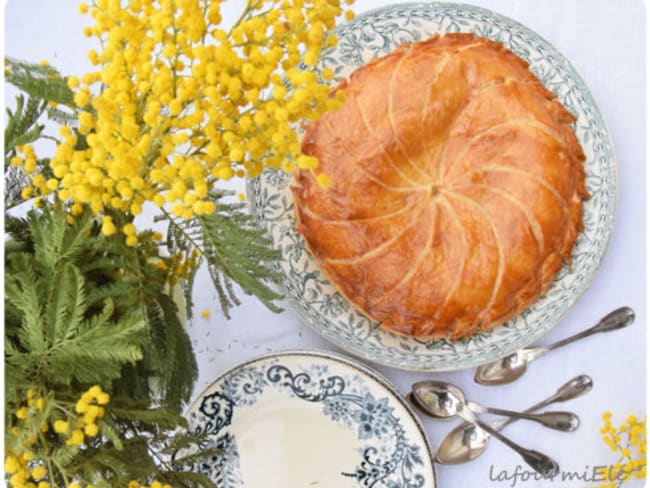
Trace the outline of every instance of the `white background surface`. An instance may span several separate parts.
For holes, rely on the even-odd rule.
[[[601,413],[612,410],[615,421],[624,421],[628,414],[643,415],[646,409],[645,374],[646,317],[645,302],[646,239],[645,196],[645,8],[642,0],[575,0],[549,1],[517,0],[472,0],[474,4],[492,9],[526,25],[548,40],[571,61],[590,88],[610,128],[618,158],[620,192],[617,222],[608,252],[591,288],[557,327],[540,342],[545,344],[579,331],[596,322],[602,315],[623,304],[634,308],[638,318],[631,328],[592,338],[557,351],[536,362],[522,379],[508,386],[484,387],[472,383],[473,371],[436,374],[411,373],[384,367],[376,367],[405,394],[413,382],[432,377],[451,381],[462,387],[469,398],[494,406],[523,409],[554,392],[558,386],[577,374],[585,373],[594,377],[595,389],[585,397],[557,407],[577,411],[583,422],[578,432],[570,434],[546,430],[536,424],[514,423],[506,433],[527,446],[553,455],[563,471],[591,472],[594,466],[614,463],[617,457],[600,439]],[[223,320],[207,274],[203,273],[195,288],[196,317],[189,326],[200,364],[200,377],[195,389],[197,394],[214,379],[236,364],[264,353],[289,348],[336,349],[300,322],[290,310],[276,316],[253,299],[244,296],[243,305],[233,311],[232,321]],[[5,54],[30,61],[48,60],[65,74],[82,74],[89,68],[85,51],[97,47],[80,32],[89,19],[76,13],[77,0],[9,0],[5,10]],[[512,480],[499,483],[490,479],[505,469],[510,475],[518,466],[527,467],[512,451],[493,441],[488,451],[474,462],[460,466],[438,466],[438,481],[441,488],[514,486]],[[423,421],[434,449],[456,422]],[[519,477],[516,487],[582,487],[598,485],[584,481],[524,482]],[[354,8],[357,13],[396,1],[358,0]],[[240,11],[244,0],[228,0],[223,6],[226,20]],[[210,319],[199,318],[202,309],[211,311]],[[8,102],[12,104],[11,90],[6,91]],[[642,486],[639,481],[625,486]]]

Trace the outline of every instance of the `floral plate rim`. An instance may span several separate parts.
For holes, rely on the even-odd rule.
[[[191,414],[199,410],[203,399],[215,391],[218,385],[225,382],[228,378],[245,369],[256,364],[289,358],[303,359],[310,361],[321,359],[327,360],[349,369],[358,374],[364,383],[375,382],[378,387],[404,409],[417,435],[423,458],[427,459],[431,469],[431,477],[434,485],[429,488],[436,488],[438,484],[436,465],[434,455],[429,437],[420,418],[413,408],[395,385],[383,374],[357,359],[343,354],[323,349],[311,349],[291,348],[260,355],[239,363],[231,367],[208,384],[195,398],[185,411],[184,416],[191,424]],[[311,365],[318,365],[314,361]]]

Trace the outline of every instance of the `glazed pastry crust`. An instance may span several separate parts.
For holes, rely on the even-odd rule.
[[[406,45],[356,70],[338,86],[347,94],[343,108],[327,114],[306,129],[302,142],[302,151],[319,159],[319,170],[297,172],[293,190],[298,230],[332,283],[353,303],[387,330],[424,339],[437,338],[459,339],[494,326],[521,312],[548,288],[565,261],[570,262],[572,249],[582,225],[582,200],[589,197],[585,185],[584,154],[571,126],[575,119],[528,69],[527,63],[498,43],[469,34],[449,34]],[[315,179],[320,171],[329,174],[332,184],[328,190],[320,188]]]

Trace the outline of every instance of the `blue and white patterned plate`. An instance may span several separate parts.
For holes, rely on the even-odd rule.
[[[251,208],[259,223],[269,230],[276,247],[282,251],[283,259],[277,266],[286,276],[284,291],[289,303],[303,320],[326,338],[349,352],[376,362],[403,369],[438,371],[474,367],[506,355],[537,340],[554,327],[590,284],[605,253],[614,222],[617,193],[616,161],[610,136],[600,112],[589,91],[574,68],[553,46],[523,25],[486,9],[461,4],[432,3],[428,4],[403,4],[371,11],[339,29],[339,45],[323,54],[322,62],[335,70],[337,77],[344,77],[373,58],[390,52],[402,43],[426,38],[434,33],[469,32],[504,43],[508,48],[530,63],[531,69],[539,78],[577,118],[575,130],[586,154],[587,187],[593,197],[584,204],[584,230],[574,248],[572,265],[561,270],[549,291],[518,317],[487,332],[453,343],[443,340],[423,341],[401,337],[382,330],[338,293],[318,267],[295,228],[292,196],[289,190],[290,177],[280,172],[267,172],[249,183],[248,195]]]
[[[223,454],[188,468],[207,475],[221,488],[306,488],[314,486],[321,488],[347,488],[364,487],[387,488],[435,488],[436,480],[430,447],[418,419],[396,389],[377,373],[359,363],[335,354],[313,351],[286,351],[252,360],[233,369],[218,379],[200,395],[187,414],[191,432],[197,435],[208,434],[200,447],[204,449],[222,448]]]

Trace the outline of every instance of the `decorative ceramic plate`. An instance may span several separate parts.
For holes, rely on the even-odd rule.
[[[587,187],[592,196],[584,205],[584,232],[580,235],[573,252],[572,265],[561,270],[551,288],[520,316],[487,332],[454,342],[442,340],[423,341],[398,336],[380,329],[378,325],[360,312],[335,289],[318,267],[295,228],[293,198],[289,189],[291,177],[279,172],[267,172],[248,184],[249,202],[258,222],[269,230],[275,246],[282,251],[283,259],[277,266],[286,276],[284,291],[290,304],[304,321],[333,343],[356,355],[397,368],[436,371],[473,367],[506,355],[537,340],[554,326],[588,287],[605,253],[614,222],[617,190],[616,163],[610,136],[603,119],[588,89],[570,63],[549,43],[523,25],[486,9],[461,4],[430,3],[397,5],[369,12],[338,30],[339,45],[323,54],[322,65],[333,68],[338,78],[345,77],[371,59],[388,53],[403,43],[423,39],[435,33],[470,32],[502,43],[529,63],[532,71],[577,119],[574,128],[586,154]]]
[[[287,351],[263,357],[238,366],[218,379],[201,394],[187,414],[191,431],[198,435],[208,434],[201,448],[207,449],[220,448],[224,453],[208,461],[201,461],[190,469],[207,475],[221,488],[343,488],[366,487],[435,488],[436,482],[430,447],[418,419],[396,389],[377,373],[354,361],[330,353],[310,351]]]

